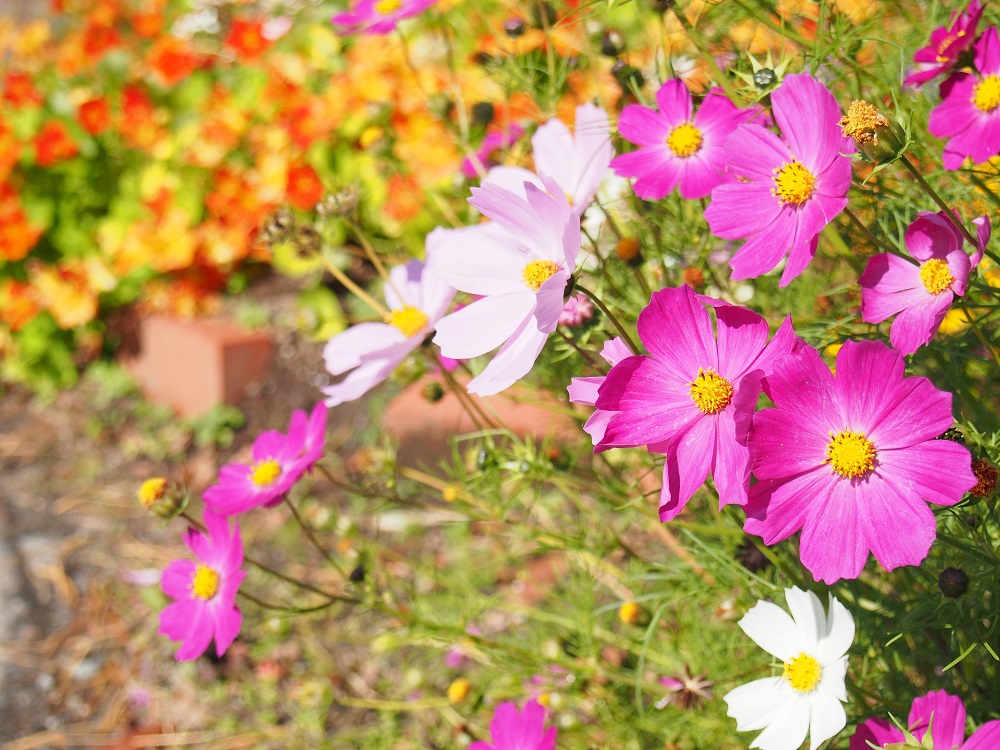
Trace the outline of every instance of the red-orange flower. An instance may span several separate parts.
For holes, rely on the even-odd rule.
[[[16,163],[19,161],[22,150],[22,146],[15,136],[12,130],[2,121],[0,121],[0,181],[5,180],[10,173]]]
[[[80,151],[80,147],[76,145],[65,124],[58,120],[49,120],[42,128],[35,137],[35,162],[41,167],[50,167],[54,164],[75,157]]]
[[[22,260],[38,241],[42,233],[42,229],[32,224],[22,206],[19,195],[13,187],[6,183],[0,183],[0,260],[12,262]]]
[[[84,53],[88,60],[96,62],[107,52],[121,43],[120,37],[113,26],[96,23],[92,21],[88,21],[84,29],[83,44]]]
[[[315,170],[310,165],[300,165],[289,170],[287,180],[286,197],[293,206],[304,211],[312,210],[322,197],[324,189]]]
[[[0,285],[0,321],[7,324],[12,331],[18,331],[36,316],[40,308],[34,289],[30,284],[7,278]]]
[[[43,101],[43,95],[35,86],[31,75],[24,72],[10,71],[4,77],[3,99],[14,107],[37,106]]]
[[[415,179],[411,176],[404,176],[397,174],[391,177],[388,182],[388,195],[386,203],[382,210],[387,217],[399,222],[404,222],[418,215],[423,206],[423,191]]]
[[[204,58],[191,50],[186,42],[176,37],[170,36],[162,36],[152,46],[148,54],[147,60],[160,82],[167,86],[175,85],[201,66]]]
[[[136,13],[132,16],[130,25],[132,30],[139,36],[146,39],[152,39],[158,36],[162,31],[164,24],[164,18],[162,12],[156,11],[140,12]]]
[[[233,50],[240,60],[252,60],[258,57],[270,47],[271,41],[265,38],[263,34],[263,24],[260,20],[240,19],[234,19],[231,23],[230,30],[224,41],[225,46]]]
[[[87,101],[81,104],[78,111],[78,120],[86,131],[91,135],[96,136],[103,132],[109,127],[111,119],[110,109],[107,99],[103,97],[99,97]]]

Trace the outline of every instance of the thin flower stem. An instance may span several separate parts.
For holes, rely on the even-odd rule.
[[[453,374],[446,369],[440,357],[435,357],[438,365],[449,387],[479,430],[490,428],[504,429],[507,427],[486,413],[482,406],[473,399],[465,388],[454,378]]]
[[[374,249],[361,226],[352,219],[345,217],[346,222],[360,242],[368,259],[372,262],[380,276],[388,283],[389,281],[389,275],[381,261],[375,252]]]
[[[996,363],[1000,366],[1000,355],[987,339],[974,318],[971,312],[966,306],[963,300],[958,299],[958,307],[962,310],[972,329],[983,345],[990,354]]]
[[[568,344],[592,367],[596,369],[600,369],[599,363],[594,359],[590,353],[584,350],[568,335],[560,328],[557,328],[556,331],[564,341]]]
[[[342,270],[338,268],[320,251],[316,253],[326,269],[341,284],[367,304],[383,319],[388,319],[390,316],[389,310],[383,305],[373,298],[345,274]]]
[[[266,602],[247,592],[239,590],[237,595],[250,601],[265,609],[287,612],[297,614],[306,614],[326,609],[338,602],[343,602],[357,604],[362,603],[357,600],[342,598],[332,598],[322,604],[311,607],[293,607]]]
[[[307,525],[297,509],[286,493],[284,500],[291,512],[294,518],[311,543],[322,556],[332,565],[339,570],[339,566],[336,561],[322,545],[321,545],[311,529]]]
[[[891,254],[899,254],[899,251],[894,247],[878,237],[847,207],[843,210],[848,217],[874,245],[878,246],[885,250]]]
[[[688,21],[683,11],[675,5],[673,9],[673,13],[704,61],[711,71],[716,81],[723,89],[726,95],[734,105],[740,106],[741,102],[740,97],[734,89],[728,77],[719,67],[713,55],[709,53],[702,43],[692,24]]]
[[[577,284],[576,289],[584,294],[594,302],[611,321],[633,353],[637,355],[641,353],[639,349],[624,327],[605,304],[592,292],[581,285]]]
[[[906,168],[914,177],[920,186],[945,214],[954,226],[961,232],[963,236],[973,247],[977,247],[977,240],[954,214],[952,210],[937,193],[926,181],[909,159],[905,155],[900,157],[900,160]]]

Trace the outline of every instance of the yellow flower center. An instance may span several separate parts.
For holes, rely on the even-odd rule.
[[[410,306],[406,306],[401,309],[392,311],[387,322],[398,329],[408,338],[415,335],[425,328],[428,322],[428,318],[424,312],[415,307]]]
[[[685,158],[693,155],[701,148],[702,142],[702,135],[698,128],[689,123],[683,123],[672,130],[665,141],[672,152],[679,157]]]
[[[965,30],[961,30],[956,33],[946,35],[937,48],[937,63],[944,63],[950,59],[942,53],[953,43],[966,35]]]
[[[139,501],[143,507],[148,509],[158,500],[163,497],[167,483],[165,478],[158,477],[146,480],[141,486],[138,493]]]
[[[778,198],[780,202],[795,205],[801,205],[811,197],[814,188],[815,176],[803,165],[797,161],[793,161],[775,170],[774,187],[771,194]]]
[[[204,565],[198,565],[192,581],[192,591],[195,596],[204,600],[210,599],[217,593],[219,586],[219,575],[217,571]]]
[[[855,142],[860,144],[864,143],[877,142],[875,134],[876,128],[889,126],[889,120],[868,102],[855,99],[849,107],[846,115],[838,122],[845,136],[852,138]]]
[[[400,8],[402,3],[401,0],[379,0],[374,6],[377,13],[384,16],[392,13],[396,11]]]
[[[708,415],[717,413],[727,407],[732,400],[733,388],[729,381],[710,369],[706,370],[699,367],[698,375],[690,384],[689,392],[693,401],[704,414]]]
[[[789,683],[794,690],[805,693],[811,692],[816,687],[821,675],[821,667],[816,659],[802,652],[790,662],[785,662],[783,676]]]
[[[281,468],[279,464],[272,459],[268,459],[257,464],[252,468],[252,474],[251,479],[253,483],[261,487],[267,486],[273,484],[281,474]]]
[[[877,451],[873,443],[862,434],[847,430],[835,434],[831,431],[830,436],[831,440],[827,447],[826,454],[833,471],[843,477],[848,478],[859,477],[872,470]]]
[[[559,270],[559,266],[554,262],[546,260],[536,260],[531,262],[524,268],[523,275],[524,283],[535,292],[550,278]]]
[[[955,280],[948,267],[946,262],[940,259],[931,259],[921,264],[919,274],[922,282],[929,293],[936,295],[941,293],[950,287]]]
[[[1000,107],[1000,76],[994,74],[986,77],[974,87],[973,92],[972,102],[977,109],[984,113],[990,113]]]

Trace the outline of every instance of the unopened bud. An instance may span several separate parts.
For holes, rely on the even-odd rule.
[[[761,91],[766,91],[774,86],[778,81],[778,75],[772,68],[762,68],[753,73],[753,81],[756,88]]]
[[[601,38],[600,45],[602,54],[609,57],[616,57],[624,51],[625,47],[625,39],[622,33],[616,29],[608,29]]]
[[[169,520],[179,515],[184,511],[188,502],[188,495],[184,489],[168,482],[165,478],[159,477],[145,480],[138,491],[138,498],[141,505],[147,510],[162,518]]]
[[[430,403],[436,403],[442,399],[445,394],[443,386],[437,382],[430,382],[425,384],[422,390],[423,397]]]
[[[938,581],[938,586],[944,596],[954,599],[960,597],[967,592],[969,581],[968,575],[962,570],[958,568],[950,567],[943,570],[939,576]]]
[[[505,34],[510,38],[517,38],[523,35],[526,30],[526,25],[523,19],[517,17],[513,17],[504,22],[503,26]]]
[[[643,627],[649,624],[651,618],[649,613],[643,606],[636,602],[631,601],[623,603],[618,612],[620,621],[627,625],[633,625]]]
[[[623,237],[618,241],[615,251],[617,257],[622,261],[629,264],[636,264],[641,263],[642,259],[641,254],[641,247],[640,243],[637,239],[629,237]]]
[[[847,115],[841,118],[839,124],[845,136],[852,138],[863,155],[876,164],[889,163],[901,157],[907,145],[906,133],[898,123],[888,118],[869,103],[861,100],[854,100],[848,109]]]
[[[452,704],[457,704],[463,701],[467,696],[470,691],[471,686],[468,680],[464,678],[458,678],[449,685],[447,692],[448,701]]]

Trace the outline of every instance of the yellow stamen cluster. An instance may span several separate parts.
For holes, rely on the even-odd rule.
[[[853,478],[861,476],[872,470],[877,452],[874,444],[861,433],[846,430],[838,433],[830,433],[831,439],[826,451],[827,458],[833,471],[844,478]]]
[[[877,142],[877,137],[875,133],[876,128],[889,126],[889,119],[877,110],[874,106],[867,102],[855,99],[848,108],[847,115],[841,118],[839,124],[844,135],[853,139],[857,144]]]
[[[374,7],[377,13],[384,16],[396,12],[400,8],[402,4],[401,0],[380,0],[375,3]]]
[[[966,35],[965,30],[960,30],[953,34],[947,34],[938,46],[936,59],[938,63],[943,63],[948,62],[949,58],[943,54],[953,43]]]
[[[993,74],[985,77],[982,81],[975,85],[973,92],[972,102],[977,109],[984,113],[990,113],[1000,107],[1000,76]]]
[[[554,262],[546,260],[534,260],[527,264],[523,272],[523,279],[525,284],[535,292],[550,278],[559,270],[559,266]]]
[[[194,596],[206,600],[211,599],[217,592],[219,587],[220,577],[217,571],[204,565],[198,565],[192,580],[192,592]]]
[[[955,279],[944,260],[933,258],[921,264],[919,274],[920,278],[926,289],[931,294],[937,295],[948,289]]]
[[[800,205],[806,202],[812,195],[816,179],[809,169],[797,161],[793,161],[780,168],[774,170],[775,175],[773,179],[775,186],[772,190],[772,194],[782,203],[796,205]]]
[[[699,129],[690,123],[683,123],[672,130],[665,140],[668,147],[676,156],[684,158],[689,157],[696,153],[700,150],[703,138]]]
[[[805,693],[813,691],[821,678],[821,667],[816,659],[802,652],[790,662],[785,662],[783,676],[789,683],[794,690]]]
[[[406,306],[401,309],[392,311],[387,322],[398,329],[408,338],[415,335],[425,328],[428,322],[428,317],[423,311],[415,307],[410,306]]]
[[[138,498],[141,505],[146,509],[150,509],[156,501],[163,497],[166,489],[167,482],[165,478],[159,477],[148,479],[142,484],[138,492]]]
[[[702,412],[707,415],[715,414],[723,410],[731,403],[734,391],[730,382],[716,372],[699,368],[698,376],[689,384],[691,398]]]
[[[273,484],[281,474],[281,468],[279,464],[271,458],[267,460],[260,462],[252,467],[251,476],[251,481],[258,486],[263,487]]]

